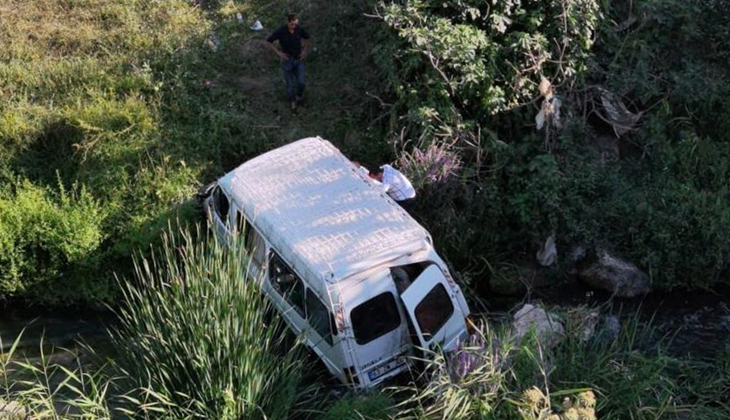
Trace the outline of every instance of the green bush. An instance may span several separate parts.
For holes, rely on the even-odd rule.
[[[83,187],[75,186],[67,192],[60,183],[58,192],[34,185],[26,180],[18,180],[0,189],[0,294],[7,296],[34,296],[40,300],[50,302],[60,299],[73,299],[73,293],[80,293],[90,297],[104,296],[104,284],[85,290],[91,281],[83,281],[80,274],[99,267],[99,248],[104,238],[102,226],[107,215],[100,203]],[[63,277],[79,274],[75,279],[82,283],[74,287],[72,282]],[[70,286],[73,290],[63,290]],[[60,281],[65,287],[60,287]]]
[[[448,2],[427,0],[392,2],[383,9],[383,18],[393,38],[377,48],[376,55],[400,104],[413,111],[409,116],[434,124],[437,120],[448,124],[455,123],[460,113],[470,120],[490,121],[487,116],[513,108],[534,98],[542,78],[549,78],[553,84],[572,83],[575,77],[585,71],[601,13],[598,2],[593,0],[571,0],[559,2],[528,2],[506,1],[488,5],[483,2],[469,0]]]
[[[727,16],[715,12],[728,6],[726,2],[678,1],[600,2],[586,1],[544,2],[504,2],[489,6],[469,0],[456,2],[412,1],[392,2],[380,10],[386,28],[375,53],[393,100],[391,130],[401,134],[394,142],[404,150],[399,159],[404,170],[421,184],[418,212],[449,260],[468,277],[500,264],[529,261],[548,236],[556,234],[559,252],[576,243],[605,247],[631,260],[650,275],[654,288],[707,287],[726,280],[730,256],[730,205],[727,194],[730,155],[727,124],[730,73],[720,59],[730,53],[725,39]],[[610,126],[595,116],[601,102],[595,97],[596,86],[603,86],[619,96],[632,112],[641,113],[640,125],[617,140]],[[423,170],[406,162],[420,150],[436,150],[449,146],[461,163],[458,173],[447,182],[422,183]],[[560,119],[541,131],[536,129],[536,116],[545,99],[552,97],[561,99]]]

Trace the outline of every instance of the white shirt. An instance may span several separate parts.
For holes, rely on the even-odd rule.
[[[382,184],[385,192],[389,194],[395,201],[401,201],[414,198],[417,195],[411,183],[403,174],[388,164],[382,166],[383,172]]]

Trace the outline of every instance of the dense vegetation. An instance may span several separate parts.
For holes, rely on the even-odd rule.
[[[339,396],[309,374],[307,357],[277,327],[279,321],[253,287],[239,282],[246,260],[205,241],[161,242],[161,232],[172,222],[198,220],[193,198],[196,188],[253,156],[298,138],[319,134],[368,166],[394,160],[415,180],[420,196],[415,215],[433,232],[438,247],[465,281],[480,287],[515,263],[531,260],[546,237],[555,233],[561,255],[573,244],[607,247],[632,261],[650,275],[655,289],[707,287],[727,281],[730,254],[730,199],[727,184],[730,167],[730,69],[730,4],[725,0],[561,0],[557,1],[405,0],[392,2],[303,0],[260,2],[249,0],[5,0],[0,11],[0,298],[54,305],[120,303],[113,359],[87,370],[42,356],[39,363],[25,361],[11,350],[0,355],[0,404],[16,400],[36,418],[154,418],[340,418],[497,419],[725,419],[729,417],[730,355],[727,349],[708,362],[666,355],[665,342],[637,320],[623,325],[618,335],[583,337],[587,309],[562,313],[567,335],[556,347],[546,348],[534,338],[515,343],[508,330],[488,325],[454,359],[437,354],[416,387],[401,386],[372,394]],[[288,114],[276,59],[255,41],[263,37],[246,26],[259,19],[268,31],[280,23],[286,8],[298,11],[315,40],[308,62],[309,91],[302,115]],[[148,256],[135,267],[131,255]],[[459,370],[465,358],[474,369]],[[236,23],[239,11],[247,25]]]
[[[730,354],[721,351],[711,363],[681,359],[665,354],[666,341],[657,338],[651,326],[631,320],[615,331],[595,327],[596,310],[582,307],[559,313],[565,325],[564,337],[556,343],[537,333],[518,340],[508,328],[483,325],[456,352],[446,355],[435,353],[415,384],[401,384],[368,393],[330,392],[339,389],[316,377],[324,368],[315,366],[284,328],[281,320],[258,289],[258,282],[240,282],[246,274],[248,257],[237,240],[229,249],[212,240],[197,240],[184,231],[169,234],[154,257],[137,263],[134,277],[125,282],[119,325],[112,330],[113,359],[93,357],[86,348],[69,355],[57,352],[49,356],[42,344],[35,362],[23,358],[14,344],[6,353],[0,342],[0,410],[10,401],[26,413],[20,419],[222,419],[451,419],[581,420],[608,419],[727,419],[730,409],[725,403],[730,395]]]
[[[395,2],[382,10],[384,20],[397,40],[378,45],[378,59],[397,98],[391,112],[401,117],[392,127],[402,140],[415,140],[415,146],[442,161],[404,156],[401,163],[421,174],[424,166],[443,167],[444,153],[457,156],[460,177],[444,177],[426,187],[421,209],[456,266],[481,270],[485,265],[528,258],[553,232],[564,251],[573,243],[607,247],[631,259],[651,276],[654,288],[705,287],[726,280],[730,249],[730,204],[727,192],[729,145],[727,95],[730,89],[727,33],[730,5],[725,1],[620,1],[568,0],[553,2],[426,1]],[[629,118],[617,125],[602,101],[606,98],[620,99]]]
[[[262,20],[268,29],[278,24],[285,3],[261,5],[246,1],[164,2],[77,0],[25,2],[13,0],[0,7],[0,90],[4,98],[0,107],[0,204],[5,210],[0,216],[0,294],[46,303],[99,302],[116,294],[112,271],[129,272],[129,255],[156,241],[167,220],[195,218],[190,200],[197,186],[254,155],[296,138],[317,134],[332,139],[348,154],[370,164],[395,159],[415,178],[421,190],[419,214],[434,233],[439,245],[465,277],[502,264],[528,259],[549,234],[555,233],[561,250],[574,243],[607,247],[630,259],[651,276],[655,288],[705,287],[725,280],[730,250],[730,208],[727,195],[728,163],[728,14],[727,1],[623,1],[569,0],[554,2],[411,1],[379,4],[363,1],[337,6],[304,1],[292,4],[317,37],[310,63],[310,108],[305,118],[290,117],[278,99],[282,93],[275,59],[252,40],[261,37],[236,23],[235,13]],[[617,131],[607,120],[601,97],[607,92],[638,118]],[[538,113],[545,126],[536,128]]]

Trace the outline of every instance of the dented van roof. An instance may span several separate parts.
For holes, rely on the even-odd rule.
[[[220,179],[219,184],[244,212],[247,218],[300,274],[334,283],[359,272],[423,249],[432,243],[428,232],[384,192],[377,184],[362,173],[331,143],[318,137],[311,137],[294,142],[261,155],[243,164]]]

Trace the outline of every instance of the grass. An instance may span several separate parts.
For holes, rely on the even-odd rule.
[[[407,395],[398,406],[399,412],[395,417],[401,419],[552,419],[721,419],[730,417],[730,408],[726,405],[729,375],[727,354],[705,362],[668,356],[664,351],[668,342],[659,340],[650,324],[641,324],[636,317],[625,323],[615,338],[598,329],[588,340],[584,336],[588,311],[577,314],[561,314],[567,321],[565,338],[554,348],[546,348],[533,337],[516,344],[509,329],[486,326],[453,356],[437,354],[429,364],[417,386],[395,388],[398,394]]]
[[[3,296],[20,296],[37,303],[64,305],[75,303],[92,304],[114,300],[113,273],[131,274],[131,254],[159,242],[160,233],[171,219],[192,220],[196,215],[191,198],[198,186],[208,182],[251,157],[299,138],[316,135],[331,139],[346,152],[362,161],[378,161],[390,151],[376,127],[365,127],[382,113],[380,103],[370,95],[377,77],[367,52],[372,48],[374,24],[361,14],[369,7],[366,0],[337,5],[321,0],[276,1],[263,3],[240,0],[195,2],[184,0],[150,2],[139,0],[104,1],[98,0],[11,0],[0,6],[0,95],[0,176],[1,180],[26,179],[39,187],[56,190],[60,181],[67,189],[78,182],[105,208],[108,214],[101,229],[105,240],[89,253],[102,262],[96,268],[81,275],[99,279],[99,293],[92,297],[77,290],[73,267],[58,266],[59,275],[22,293],[0,289]],[[283,22],[286,9],[297,10],[313,38],[308,65],[308,87],[305,108],[296,116],[288,111],[278,62],[272,53],[259,45],[265,34]],[[247,24],[258,19],[265,25],[264,34],[250,31]],[[36,253],[26,249],[21,257],[33,263]],[[214,52],[206,42],[213,34],[219,43]],[[239,25],[235,16],[242,12],[247,25]]]
[[[4,379],[1,389],[4,400],[18,402],[34,418],[70,419],[123,417],[184,419],[203,418],[230,419],[287,419],[304,411],[303,404],[310,410],[317,406],[311,399],[317,395],[318,387],[305,381],[304,358],[299,344],[286,333],[284,325],[260,291],[256,282],[247,281],[248,259],[244,251],[236,244],[228,248],[213,240],[194,241],[189,233],[184,231],[166,237],[160,250],[152,260],[139,260],[135,278],[125,283],[123,301],[119,310],[119,322],[112,332],[111,346],[114,358],[105,365],[88,370],[89,365],[69,363],[65,352],[52,352],[51,358],[41,342],[40,356],[34,360],[19,360],[14,356],[20,337],[9,351],[0,358],[0,380]],[[78,354],[71,354],[71,361],[79,360]]]
[[[424,361],[426,366],[414,382],[361,394],[325,395],[325,385],[308,376],[300,346],[283,333],[285,329],[254,282],[245,282],[247,257],[237,244],[227,250],[214,241],[195,241],[185,232],[167,238],[153,259],[139,261],[134,281],[125,286],[125,298],[120,311],[121,326],[113,332],[114,359],[92,368],[62,357],[42,355],[33,362],[17,360],[14,347],[0,357],[0,394],[5,401],[16,401],[36,418],[101,419],[109,415],[145,419],[217,418],[222,419],[296,418],[337,419],[571,420],[576,419],[726,419],[730,414],[730,347],[713,360],[694,360],[671,356],[665,352],[668,341],[657,338],[655,329],[635,318],[624,322],[616,336],[593,323],[595,309],[584,308],[560,313],[566,335],[553,347],[547,348],[533,335],[516,342],[509,327],[491,322],[480,327],[468,342],[452,354],[433,353]],[[22,370],[22,377],[12,371]]]
[[[306,387],[302,380],[303,368],[299,346],[287,340],[280,318],[275,315],[255,282],[247,281],[248,259],[242,249],[235,244],[230,250],[213,240],[194,242],[190,234],[182,233],[179,241],[168,236],[157,259],[137,264],[135,281],[124,287],[125,303],[120,310],[120,326],[112,339],[119,355],[116,361],[134,393],[126,398],[150,412],[162,411],[176,418],[256,419],[287,419]]]

